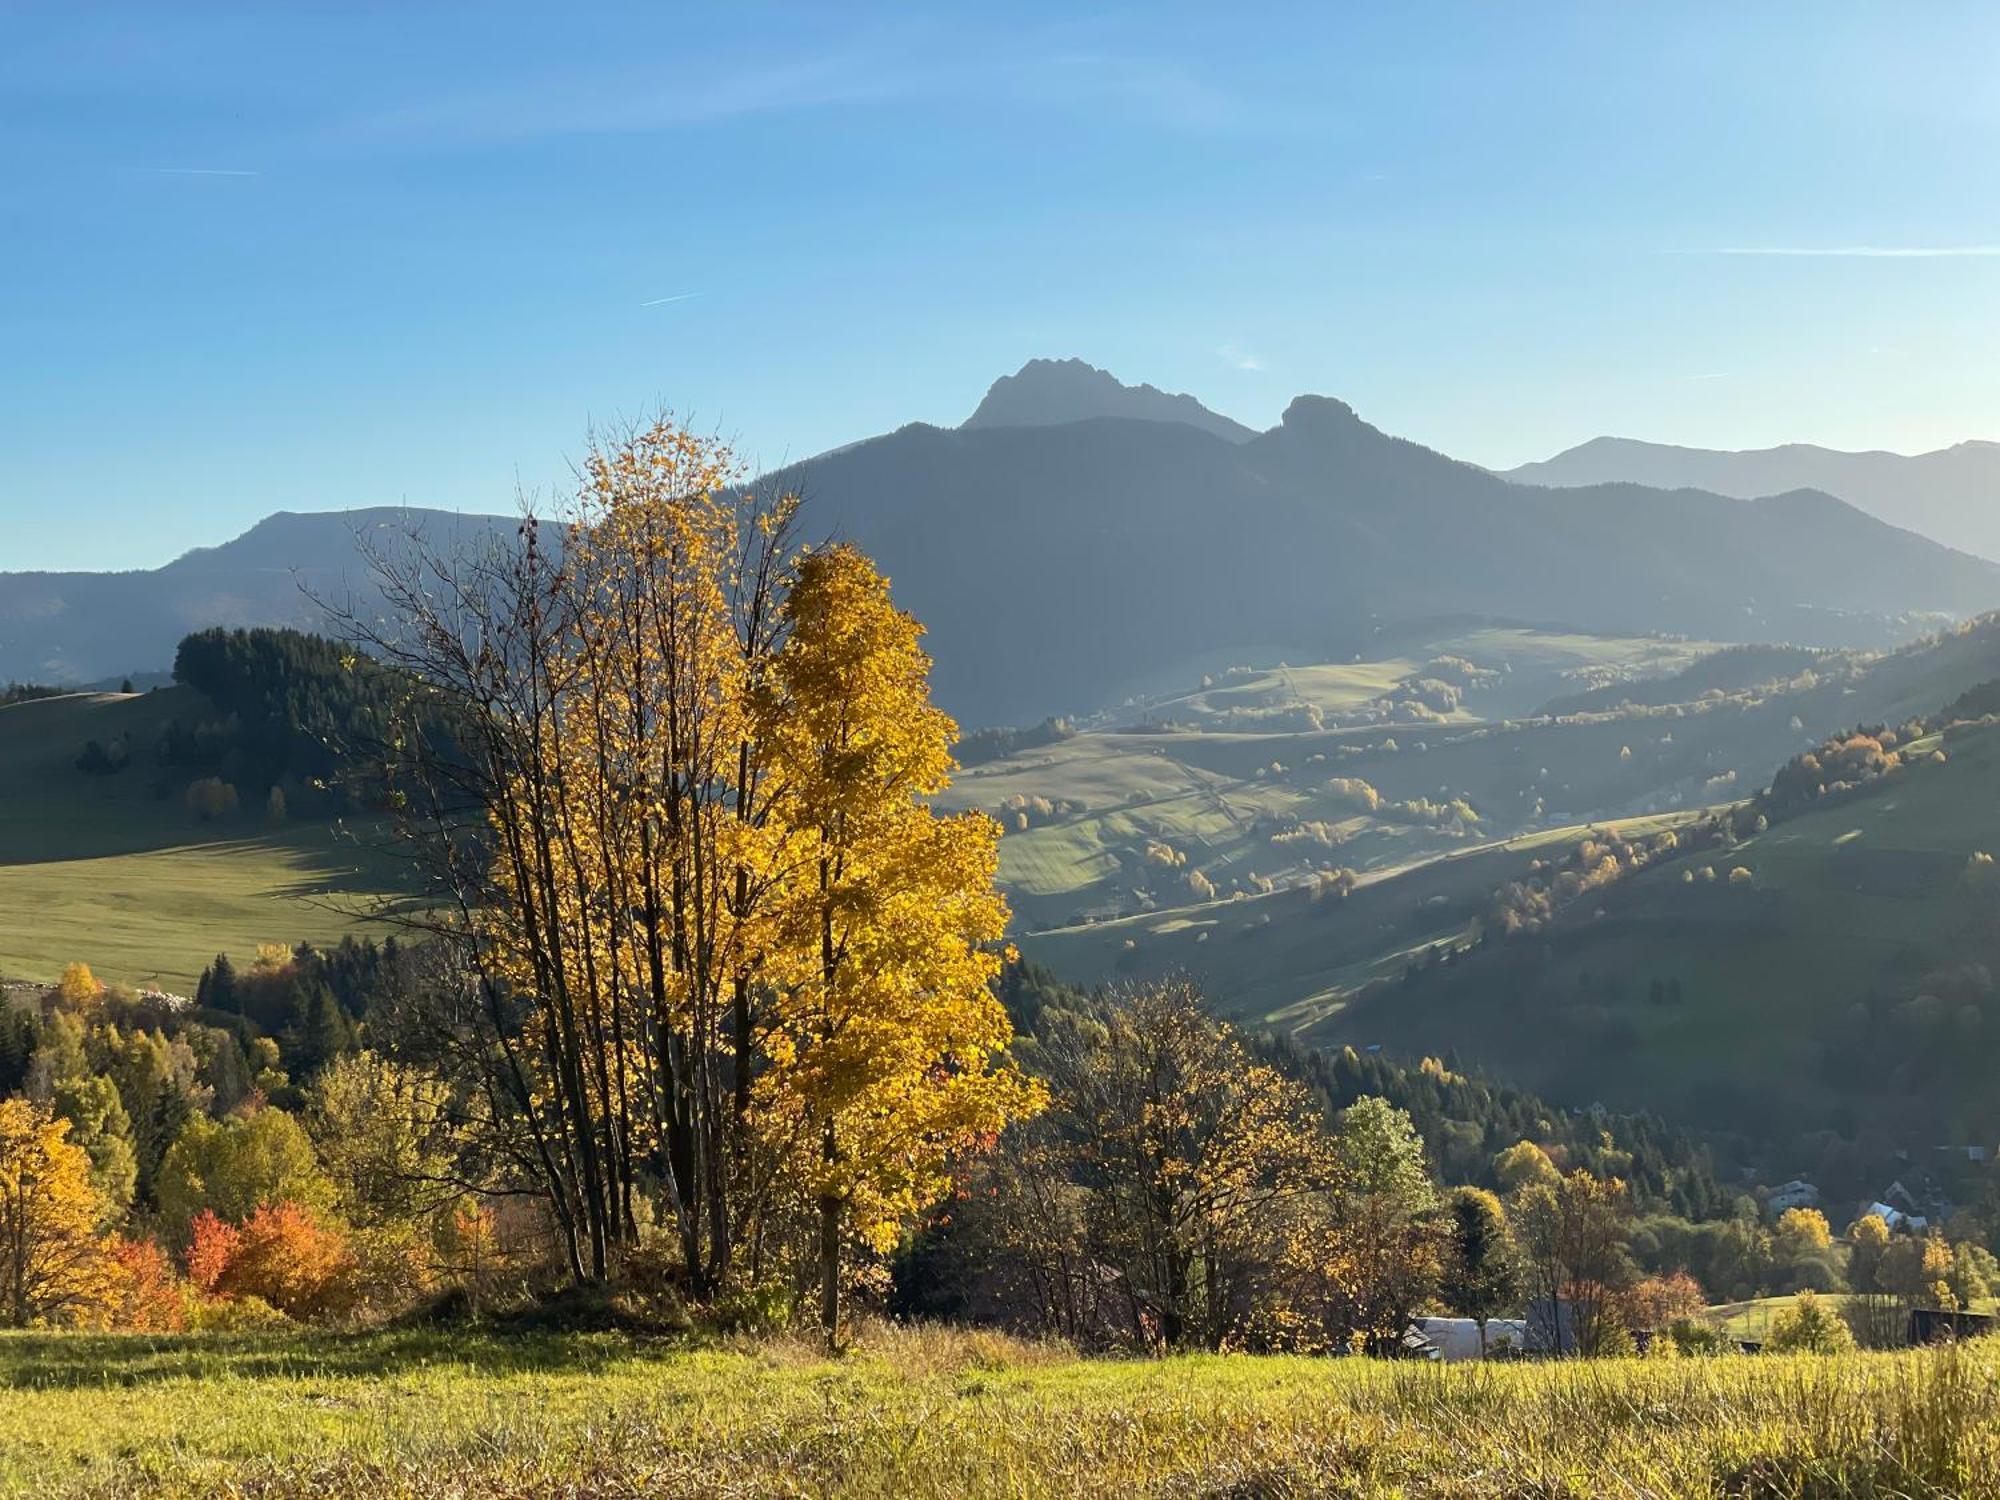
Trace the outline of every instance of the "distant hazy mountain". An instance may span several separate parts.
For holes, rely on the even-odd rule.
[[[1743,452],[1697,449],[1602,436],[1543,461],[1509,471],[1503,476],[1524,483],[1565,487],[1623,481],[1663,488],[1695,487],[1743,499],[1809,487],[1839,496],[1874,516],[1983,557],[2000,559],[2000,443],[1973,440],[1923,454],[1905,455],[1883,451],[1845,452],[1800,443]]]
[[[286,625],[325,632],[331,626],[317,599],[336,605],[375,599],[365,545],[395,553],[413,527],[435,545],[453,545],[513,531],[514,520],[411,509],[383,508],[324,513],[276,512],[233,541],[194,550],[158,569],[114,573],[54,572],[0,574],[0,679],[78,684],[168,668],[181,636],[209,625]]]
[[[1015,722],[1101,706],[1139,680],[1204,653],[1315,660],[1355,650],[1380,621],[1468,612],[1618,631],[1676,631],[1722,639],[1874,644],[1890,638],[1883,618],[1918,609],[1963,613],[2000,605],[2000,568],[1888,526],[1825,494],[1797,492],[1750,503],[1692,490],[1664,493],[1626,484],[1567,491],[1520,486],[1371,428],[1338,400],[1298,398],[1275,429],[1237,444],[1185,424],[1101,418],[1043,427],[908,428],[801,464],[783,476],[807,493],[811,528],[843,532],[868,548],[892,579],[898,600],[928,624],[942,701],[968,723]]]
[[[1077,359],[1061,360],[1034,359],[1014,375],[999,378],[962,427],[1044,427],[1104,416],[1186,424],[1236,443],[1255,437],[1254,430],[1206,408],[1188,394],[1168,394],[1148,384],[1126,386],[1109,373]]]
[[[1081,366],[1035,364],[995,386],[980,413],[1035,410],[1040,424],[979,420],[952,431],[918,424],[808,460],[775,477],[805,493],[807,534],[850,536],[880,561],[900,603],[926,623],[940,700],[968,726],[1037,720],[1050,713],[1091,711],[1194,661],[1323,660],[1356,652],[1382,623],[1465,613],[1620,632],[1672,631],[1719,639],[1873,645],[1893,639],[1908,611],[1966,614],[2000,605],[2000,568],[1882,523],[1827,495],[1803,490],[1749,503],[1695,490],[1664,492],[1625,484],[1566,490],[1521,486],[1371,428],[1340,401],[1303,395],[1273,430],[1240,441],[1179,417],[1090,416],[1059,422],[1058,390],[1127,391],[1150,413],[1183,411],[1179,399],[1124,387]],[[84,681],[167,665],[180,634],[205,624],[320,622],[289,570],[322,595],[367,587],[352,533],[387,536],[414,514],[439,537],[483,534],[512,520],[370,511],[324,516],[276,515],[237,540],[144,574],[0,575],[0,676]]]

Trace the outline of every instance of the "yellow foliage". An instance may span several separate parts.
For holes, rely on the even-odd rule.
[[[73,961],[65,967],[58,981],[57,994],[62,1003],[73,1009],[81,1009],[94,1004],[103,995],[104,987],[96,978],[87,964]]]
[[[1775,1240],[1793,1254],[1827,1249],[1831,1243],[1830,1227],[1823,1213],[1814,1208],[1796,1207],[1781,1213],[1775,1227]]]
[[[692,1294],[706,1297],[807,1254],[805,1221],[833,1214],[840,1239],[886,1248],[913,1211],[945,1189],[951,1162],[1034,1103],[1034,1090],[1003,1059],[1012,1030],[992,991],[1007,912],[993,885],[999,825],[980,813],[940,817],[929,802],[948,782],[955,726],[931,704],[919,626],[891,604],[885,580],[851,547],[792,557],[785,537],[795,501],[749,496],[727,451],[664,420],[590,454],[558,569],[532,574],[506,620],[519,637],[500,692],[478,704],[495,781],[487,800],[489,864],[469,905],[479,967],[531,1017],[521,1045],[503,1055],[506,1085],[562,1147],[542,1168],[573,1208],[573,1269],[602,1274],[629,1228],[622,1205],[660,1169],[657,1223],[672,1230]]]
[[[877,1249],[887,1249],[904,1217],[945,1189],[949,1163],[1038,1105],[1038,1088],[1002,1059],[1012,1029],[990,986],[998,971],[1007,908],[993,885],[999,828],[982,813],[940,816],[927,803],[948,782],[955,725],[928,701],[928,663],[915,621],[892,605],[886,582],[859,552],[843,545],[804,558],[785,610],[791,634],[776,660],[763,731],[770,746],[781,868],[790,873],[776,900],[772,970],[779,996],[769,1041],[770,1065],[758,1081],[759,1115],[769,1139],[804,1143],[815,1155],[810,1181],[823,1209]]]
[[[0,1320],[15,1328],[44,1324],[95,1324],[106,1318],[119,1299],[121,1280],[111,1244],[96,1233],[103,1207],[91,1182],[89,1157],[66,1139],[70,1124],[22,1098],[0,1100]]]

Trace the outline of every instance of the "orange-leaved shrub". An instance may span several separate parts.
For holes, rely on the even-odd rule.
[[[355,1259],[343,1234],[293,1201],[261,1204],[239,1225],[231,1225],[205,1209],[194,1218],[187,1263],[190,1277],[207,1296],[223,1299],[254,1297],[290,1317],[303,1320],[343,1312],[352,1301]]]
[[[187,1299],[170,1257],[155,1240],[115,1238],[110,1243],[110,1254],[117,1267],[113,1304],[107,1315],[111,1328],[139,1332],[183,1332],[188,1325]]]

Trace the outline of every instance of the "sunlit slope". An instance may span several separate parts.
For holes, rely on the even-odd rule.
[[[1554,738],[1542,727],[1509,722],[1557,693],[1680,669],[1713,647],[1647,637],[1596,637],[1495,626],[1464,626],[1384,639],[1381,657],[1357,662],[1218,671],[1198,686],[1130,704],[1099,728],[963,769],[942,804],[991,811],[1006,825],[1000,869],[1023,932],[1202,899],[1194,871],[1222,894],[1256,894],[1268,882],[1295,883],[1333,865],[1365,870],[1401,864],[1481,838],[1506,836],[1543,819],[1543,798],[1593,814],[1658,791],[1663,777],[1699,787],[1713,774],[1699,736],[1679,750],[1621,764],[1625,735],[1617,725],[1572,726]],[[1799,737],[1780,717],[1769,753],[1780,759]],[[1172,850],[1177,863],[1165,869],[1148,860],[1153,844]],[[1431,811],[1468,798],[1472,821]],[[1273,835],[1312,824],[1311,835],[1286,842]],[[1371,804],[1358,779],[1389,805]]]
[[[248,952],[260,941],[330,941],[364,928],[355,913],[396,890],[397,870],[379,847],[381,832],[366,826],[343,830],[299,820],[268,820],[258,808],[219,823],[200,823],[174,795],[161,795],[152,746],[171,717],[202,714],[205,702],[185,688],[142,695],[76,695],[0,707],[0,976],[47,980],[73,959],[88,961],[102,978],[186,991],[217,951]],[[108,742],[129,736],[133,763],[113,776],[90,776],[73,765],[87,740]]]
[[[1890,655],[1754,648],[1728,650],[1643,638],[1600,638],[1492,627],[1384,643],[1385,656],[1367,662],[1237,671],[1127,709],[1114,723],[966,768],[944,803],[993,811],[1007,828],[1000,864],[1021,933],[1146,915],[1208,900],[1304,883],[1333,868],[1378,873],[1470,845],[1568,826],[1681,811],[1749,795],[1789,757],[1854,724],[1899,723],[1936,712],[1969,688],[2000,676],[2000,623],[1990,618]],[[1448,696],[1423,685],[1443,671],[1457,673]],[[1419,716],[1421,691],[1450,710]],[[1582,711],[1542,713],[1551,700],[1583,705]]]
[[[1315,1031],[1369,983],[1399,975],[1414,959],[1472,942],[1497,886],[1522,874],[1533,859],[1566,849],[1587,834],[1581,825],[1490,843],[1361,876],[1359,884],[1344,898],[1299,888],[1236,900],[1223,900],[1027,935],[1019,939],[1023,953],[1069,979],[1086,984],[1185,973],[1200,979],[1218,1009],[1243,1024],[1299,1032]],[[1673,826],[1693,815],[1671,814],[1604,824],[1635,837]]]
[[[1659,863],[1575,906],[1541,935],[1491,943],[1466,959],[1379,988],[1314,1027],[1315,1037],[1419,1051],[1453,1050],[1565,1102],[1646,1106],[1756,1134],[1775,1127],[1933,1131],[1941,1144],[1984,1142],[2000,1127],[2000,1099],[1991,1087],[1991,993],[2000,908],[1975,856],[2000,851],[2000,726],[1966,726],[1943,738],[1948,761],[1908,766],[1876,793],[1787,820],[1734,847]]]

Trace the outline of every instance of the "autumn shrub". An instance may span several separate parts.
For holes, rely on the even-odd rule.
[[[236,786],[212,776],[195,780],[184,790],[183,801],[188,811],[201,821],[208,822],[234,816],[239,809],[240,799]]]
[[[239,1225],[232,1225],[205,1209],[194,1220],[188,1259],[189,1276],[203,1293],[217,1300],[255,1298],[291,1318],[303,1320],[331,1316],[349,1310],[355,1303],[357,1261],[344,1236],[296,1203],[288,1200],[259,1206]]]
[[[201,1210],[191,1224],[190,1242],[185,1259],[189,1279],[199,1291],[208,1295],[217,1292],[240,1237],[237,1229],[210,1210]]]
[[[438,1265],[426,1226],[415,1221],[352,1230],[345,1239],[352,1264],[348,1280],[349,1310],[366,1315],[395,1315],[432,1294],[438,1287]]]
[[[686,1320],[684,1262],[671,1234],[656,1231],[641,1238],[624,1256],[620,1278],[626,1294],[648,1314],[672,1321]],[[477,1208],[462,1207],[452,1217],[448,1239],[459,1248],[458,1271],[469,1287],[477,1280],[476,1258],[468,1265],[465,1250],[477,1250],[483,1240],[491,1237],[490,1216]]]
[[[766,1334],[781,1332],[789,1325],[794,1300],[784,1288],[767,1283],[762,1285],[741,1288],[725,1294],[715,1302],[713,1314],[717,1326],[724,1331]]]
[[[1736,1342],[1724,1327],[1714,1323],[1692,1318],[1683,1318],[1672,1323],[1665,1331],[1666,1338],[1682,1356],[1717,1356],[1736,1352]]]
[[[303,1126],[287,1111],[266,1107],[222,1122],[198,1115],[188,1122],[163,1157],[155,1190],[167,1238],[176,1246],[187,1244],[194,1222],[204,1210],[230,1224],[243,1223],[260,1204],[290,1201],[315,1214],[326,1214],[333,1206],[335,1191]]]
[[[1663,1329],[1698,1317],[1706,1306],[1707,1298],[1700,1284],[1683,1269],[1665,1275],[1645,1278],[1627,1290],[1620,1298],[1620,1311],[1628,1325],[1635,1329]]]
[[[1780,1310],[1773,1319],[1764,1347],[1772,1353],[1800,1353],[1837,1354],[1852,1351],[1856,1343],[1853,1333],[1837,1312],[1811,1292],[1801,1292],[1792,1306]]]
[[[187,1290],[164,1249],[154,1240],[117,1238],[111,1243],[110,1255],[117,1268],[112,1303],[106,1316],[110,1326],[125,1332],[183,1332],[189,1325]]]
[[[257,1296],[244,1296],[232,1298],[190,1301],[188,1313],[188,1330],[197,1333],[241,1333],[277,1331],[296,1327],[292,1320]]]

